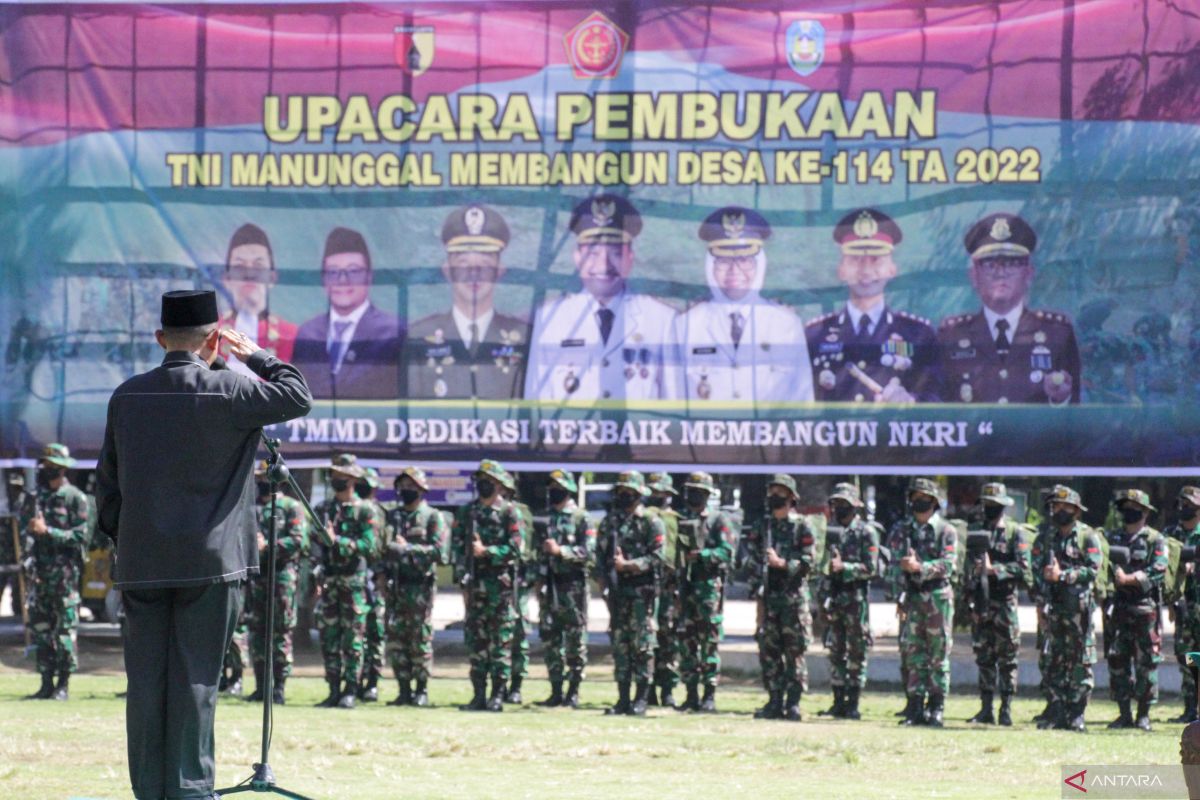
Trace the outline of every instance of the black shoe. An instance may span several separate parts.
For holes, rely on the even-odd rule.
[[[1151,722],[1149,716],[1149,703],[1145,701],[1139,701],[1137,710],[1137,714],[1135,723],[1135,727],[1146,732],[1152,731]]]
[[[1118,718],[1108,724],[1108,729],[1126,729],[1134,727],[1134,720],[1131,713],[1130,703],[1127,699],[1126,701],[1118,701],[1119,713]]]
[[[784,713],[788,721],[798,722],[802,720],[802,716],[799,705],[802,693],[799,686],[792,686],[788,691],[785,703]]]
[[[850,720],[861,720],[861,714],[858,707],[860,696],[860,687],[856,686],[851,686],[845,688],[845,701],[842,718]]]
[[[284,684],[280,682],[273,687],[272,694],[272,705],[286,705]]]
[[[551,681],[551,695],[546,699],[537,703],[539,706],[552,708],[561,706],[563,704],[562,683],[562,679]]]
[[[716,687],[711,685],[705,687],[704,695],[698,710],[702,713],[716,713],[715,698],[715,691]]]
[[[504,703],[519,705],[523,704],[523,698],[521,693],[522,677],[513,677],[511,680],[511,685],[507,692],[502,698]]]
[[[340,688],[340,680],[334,679],[327,679],[330,694],[324,700],[316,704],[317,707],[331,708],[337,706],[341,695]]]
[[[429,701],[427,690],[427,681],[424,679],[418,679],[411,699],[411,705],[418,707],[428,707]]]
[[[54,693],[55,689],[53,673],[45,671],[42,675],[42,682],[40,688],[34,693],[25,697],[25,699],[49,699]]]
[[[657,686],[651,685],[648,690],[647,694],[646,703],[648,707],[659,707],[659,702],[657,692]]]
[[[50,698],[57,701],[65,701],[69,699],[69,673],[65,672],[60,674],[57,684]]]
[[[779,719],[783,716],[782,699],[782,694],[777,691],[772,691],[766,704],[754,712],[754,719]]]
[[[661,707],[675,709],[676,707],[676,702],[673,696],[673,691],[671,688],[663,686],[660,691],[660,703]]]
[[[911,695],[908,699],[908,704],[905,711],[905,717],[899,724],[905,726],[920,726],[925,724],[924,708],[925,698],[921,695]]]
[[[845,691],[844,687],[836,686],[833,689],[833,703],[830,708],[818,712],[818,716],[826,716],[835,718],[839,718],[844,714],[845,698]]]
[[[1181,723],[1188,724],[1197,720],[1197,707],[1196,698],[1193,692],[1192,696],[1185,698],[1183,712],[1178,716],[1167,720],[1172,723]]]
[[[490,712],[502,712],[505,699],[505,684],[497,679],[493,678],[493,688],[492,693],[486,704],[486,710]]]
[[[929,702],[925,715],[925,724],[931,727],[939,728],[943,728],[944,706],[944,697],[940,695],[930,695]]]
[[[1001,703],[998,715],[998,725],[1008,727],[1012,726],[1011,707],[1011,694],[1001,694]]]
[[[480,677],[471,677],[474,694],[472,699],[469,703],[459,706],[459,711],[483,711],[487,709],[486,690],[486,678]]]
[[[246,702],[255,703],[262,702],[264,695],[262,684],[256,686],[255,690],[250,694],[243,697]]]
[[[981,708],[977,714],[967,720],[967,722],[979,724],[995,724],[996,721],[993,710],[993,693],[984,691],[981,695]]]
[[[697,685],[694,683],[689,683],[687,687],[687,693],[686,698],[683,704],[676,706],[676,710],[682,712],[695,711],[699,711],[700,707],[700,698]]]
[[[373,681],[365,687],[360,688],[357,695],[358,700],[365,703],[378,702],[378,687]]]
[[[1074,705],[1070,721],[1065,723],[1063,727],[1077,733],[1086,733],[1086,726],[1084,717],[1084,713],[1086,708],[1086,701]]]
[[[1041,722],[1050,718],[1050,716],[1052,701],[1048,700],[1044,709],[1031,719],[1032,722],[1037,723]]]
[[[581,679],[577,677],[573,677],[570,681],[566,695],[563,702],[563,706],[575,709],[579,708],[580,699],[579,694],[579,690]]]
[[[408,680],[402,680],[398,679],[399,689],[397,697],[387,704],[391,706],[403,706],[411,704],[412,698],[412,692],[410,684]]]
[[[343,709],[355,709],[358,692],[358,688],[355,682],[347,682],[346,686],[337,703],[337,707]]]
[[[648,682],[638,682],[635,696],[628,712],[629,715],[638,716],[645,716],[647,708],[646,698],[648,690]]]
[[[1051,701],[1041,715],[1035,726],[1040,730],[1045,730],[1066,727],[1065,712],[1060,702],[1056,701]]]
[[[605,710],[605,715],[625,715],[629,713],[631,708],[630,697],[630,681],[622,681],[618,683],[618,702],[613,706]]]

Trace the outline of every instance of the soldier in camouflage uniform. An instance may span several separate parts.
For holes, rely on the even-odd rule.
[[[867,681],[867,652],[872,643],[869,616],[870,606],[868,592],[870,581],[877,573],[879,553],[879,525],[865,521],[859,515],[864,507],[858,487],[849,483],[838,483],[828,499],[831,522],[841,529],[839,547],[829,543],[831,529],[827,529],[826,555],[828,566],[824,587],[829,640],[831,681],[834,697],[833,706],[820,715],[856,720],[862,718],[858,707],[861,692]]]
[[[677,626],[680,602],[679,593],[679,576],[682,571],[683,553],[677,548],[679,513],[671,507],[678,494],[669,475],[661,471],[647,475],[647,486],[652,493],[645,503],[645,511],[648,515],[657,516],[663,521],[666,538],[664,544],[664,565],[660,582],[657,621],[657,640],[654,656],[655,669],[654,680],[648,695],[648,706],[676,707],[673,692],[679,683]]]
[[[614,676],[618,686],[618,703],[606,710],[606,714],[644,715],[650,681],[653,675],[653,654],[657,616],[659,574],[663,559],[665,529],[661,519],[645,513],[642,503],[650,493],[640,472],[631,470],[620,473],[613,487],[613,505],[599,527],[597,539],[597,567],[610,612],[610,633],[613,646]],[[630,689],[636,683],[636,693],[631,701]]]
[[[544,648],[544,657],[551,685],[551,696],[539,704],[548,707],[566,706],[578,709],[580,687],[587,661],[588,574],[595,557],[596,533],[586,513],[576,505],[573,498],[579,490],[570,471],[556,469],[550,473],[547,482],[547,503],[549,517],[545,525],[534,528],[533,550],[540,555],[541,594],[539,604],[541,618],[539,632]],[[563,695],[563,681],[570,673],[567,694]]]
[[[529,506],[517,498],[517,484],[512,474],[505,471],[501,492],[505,500],[512,504],[521,518],[525,535],[517,567],[518,582],[517,595],[518,607],[514,629],[512,657],[512,673],[510,684],[503,697],[505,703],[520,705],[523,701],[521,688],[528,671],[530,648],[528,634],[530,623],[530,600],[536,591],[538,577],[539,561],[532,545],[533,515]]]
[[[258,540],[261,572],[248,583],[247,613],[250,636],[250,650],[256,681],[256,690],[246,698],[252,702],[264,701],[266,647],[272,647],[272,703],[285,704],[285,685],[293,665],[293,634],[298,618],[297,592],[299,587],[300,567],[308,552],[308,524],[302,503],[278,490],[272,498],[271,483],[266,479],[267,464],[262,462],[256,472],[258,507]],[[269,535],[273,512],[275,520],[276,543],[275,550],[275,578],[273,584],[268,584]],[[274,619],[270,643],[266,641],[267,602],[274,603]]]
[[[1129,550],[1129,563],[1123,567],[1112,563],[1112,586],[1110,624],[1106,637],[1106,655],[1109,668],[1111,692],[1120,709],[1119,717],[1108,728],[1136,728],[1151,731],[1149,710],[1158,700],[1158,666],[1161,662],[1161,593],[1168,562],[1166,540],[1159,532],[1146,525],[1148,515],[1155,512],[1145,491],[1130,489],[1118,493],[1115,505],[1125,526],[1108,534],[1110,549],[1123,547]],[[1137,703],[1136,720],[1131,713],[1131,704],[1135,699]],[[1112,642],[1107,642],[1108,632],[1112,632]]]
[[[317,706],[351,709],[355,707],[363,665],[369,604],[367,586],[369,579],[368,562],[376,551],[383,523],[373,505],[357,497],[353,484],[366,473],[351,455],[339,455],[334,458],[331,467],[334,499],[323,506],[326,516],[325,528],[317,534],[322,550],[319,590],[321,605],[317,620],[329,696]]]
[[[2,529],[0,529],[0,565],[20,566],[21,562],[20,553],[20,518],[21,506],[26,500],[26,479],[23,469],[10,469],[5,471],[5,482],[9,514],[8,518],[3,519]],[[21,592],[22,580],[16,570],[10,573],[0,574],[0,597],[2,597],[6,586],[11,586],[11,597],[14,613],[19,614],[25,600]],[[14,527],[17,531],[14,539]]]
[[[1175,626],[1175,654],[1181,673],[1181,692],[1185,708],[1181,715],[1169,721],[1177,723],[1189,723],[1197,719],[1196,687],[1194,675],[1186,663],[1186,653],[1200,650],[1200,579],[1195,578],[1193,562],[1178,567],[1187,570],[1188,574],[1182,598],[1170,610]],[[1185,546],[1200,548],[1200,486],[1183,486],[1178,495],[1178,521],[1164,530],[1164,535],[1178,540]]]
[[[1041,606],[1045,622],[1042,668],[1051,704],[1037,725],[1038,729],[1068,729],[1078,732],[1086,731],[1084,713],[1094,684],[1093,667],[1096,658],[1092,617],[1095,606],[1094,585],[1103,562],[1100,539],[1097,532],[1078,520],[1085,509],[1077,492],[1063,485],[1055,485],[1047,499],[1050,518],[1034,542],[1032,557],[1035,583],[1031,593]]]
[[[423,707],[428,705],[427,686],[431,671],[433,652],[432,610],[436,593],[436,567],[449,561],[450,529],[445,517],[424,500],[429,484],[423,469],[407,466],[394,481],[398,503],[390,513],[388,526],[394,536],[388,546],[386,565],[388,580],[387,608],[389,661],[399,685],[399,695],[389,705],[411,705]]]
[[[459,708],[468,711],[501,711],[512,668],[512,654],[516,615],[514,593],[514,578],[526,536],[523,521],[517,507],[504,499],[501,491],[508,474],[498,462],[484,459],[474,476],[478,499],[458,509],[452,535],[456,579],[464,586],[466,611],[464,637],[470,656],[470,675],[474,692],[471,702]],[[489,675],[492,680],[492,693],[485,699]]]
[[[65,473],[76,465],[65,445],[55,443],[46,446],[39,462],[36,497],[22,509],[19,527],[31,546],[32,568],[27,600],[28,621],[42,683],[32,698],[68,700],[70,674],[78,669],[76,642],[83,557],[89,530],[89,505],[83,492],[69,482]]]
[[[1020,626],[1018,614],[1018,590],[1021,585],[1032,586],[1031,532],[1024,526],[1005,516],[1005,509],[1015,504],[1002,483],[987,483],[982,486],[983,532],[989,537],[987,549],[978,563],[967,565],[961,589],[966,595],[972,611],[972,641],[977,665],[981,705],[980,711],[967,721],[984,724],[995,724],[997,720],[993,712],[993,700],[997,685],[1000,693],[999,725],[1011,727],[1011,699],[1016,690],[1020,636]]]
[[[907,622],[901,646],[906,654],[909,671],[906,691],[908,702],[902,724],[942,727],[945,696],[949,690],[954,598],[953,582],[956,567],[958,542],[954,528],[942,518],[939,507],[942,502],[941,488],[932,480],[917,477],[911,482],[908,493],[910,515],[896,523],[889,538],[895,545],[890,567],[892,592],[898,599],[900,616]]]
[[[355,482],[355,492],[358,497],[372,506],[380,523],[380,535],[376,543],[377,549],[368,559],[369,578],[367,588],[369,609],[368,613],[362,677],[360,681],[358,699],[364,702],[376,702],[378,698],[378,681],[382,674],[386,637],[386,580],[383,564],[383,558],[389,541],[386,509],[376,500],[376,493],[379,486],[379,473],[374,467],[366,467],[362,478]]]
[[[241,697],[243,693],[243,677],[246,666],[250,663],[250,653],[249,630],[247,615],[248,611],[247,605],[243,604],[232,637],[224,655],[222,676],[219,681],[218,691],[233,697]],[[249,593],[249,581],[242,581],[243,596]]]
[[[768,484],[766,516],[757,521],[749,534],[747,564],[750,576],[750,591],[758,600],[758,622],[756,634],[763,682],[769,696],[768,702],[755,713],[755,718],[801,720],[800,700],[807,687],[806,651],[812,639],[812,619],[808,578],[815,566],[815,538],[803,517],[795,510],[798,494],[794,480],[788,475],[776,474]]]
[[[694,539],[690,540],[680,584],[681,609],[679,623],[680,671],[688,692],[686,700],[680,710],[715,712],[715,692],[719,680],[720,662],[718,647],[723,634],[723,602],[725,577],[733,561],[734,532],[732,523],[726,513],[708,510],[708,499],[714,488],[713,476],[703,472],[692,472],[685,483],[685,507],[681,516],[681,524],[691,521],[699,524]],[[704,695],[701,701],[698,688],[701,683],[704,687]]]

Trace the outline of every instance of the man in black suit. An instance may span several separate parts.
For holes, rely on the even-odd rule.
[[[126,723],[129,767],[134,796],[141,799],[214,797],[214,718],[222,661],[240,612],[243,579],[259,570],[252,469],[262,427],[306,415],[313,402],[301,374],[236,331],[220,331],[214,291],[183,291],[164,294],[158,343],[168,352],[161,366],[123,382],[110,398],[105,436],[97,467],[97,508],[99,529],[117,541],[116,588],[122,590],[127,622],[124,650],[128,687]],[[222,339],[260,381],[232,372],[217,354]]]
[[[369,293],[372,282],[371,258],[364,237],[356,231],[338,226],[327,236],[322,265],[322,282],[329,301],[328,311],[304,323],[297,332],[293,361],[304,374],[314,397],[324,399],[396,399],[403,396],[400,367],[400,355],[404,329],[398,318],[380,310],[370,302]]]

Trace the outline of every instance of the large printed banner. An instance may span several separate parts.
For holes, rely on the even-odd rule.
[[[108,396],[121,381],[162,361],[154,336],[162,291],[207,286],[220,292],[225,324],[302,368],[319,402],[312,415],[272,431],[301,465],[349,448],[371,460],[465,465],[487,455],[526,466],[703,465],[726,471],[930,472],[1046,474],[1190,474],[1200,462],[1200,19],[1179,2],[1112,0],[946,3],[568,2],[1,6],[0,47],[0,460],[30,459],[48,441],[64,441],[85,460],[99,450]]]

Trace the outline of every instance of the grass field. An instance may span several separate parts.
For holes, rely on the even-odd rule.
[[[750,716],[763,694],[749,685],[730,687],[717,695],[722,713],[712,717],[655,710],[645,719],[605,718],[600,710],[615,697],[613,686],[598,669],[583,693],[586,710],[545,710],[529,705],[500,714],[462,713],[453,707],[469,697],[469,684],[460,678],[434,680],[430,693],[438,707],[417,709],[370,705],[351,711],[310,708],[324,693],[324,684],[315,678],[298,678],[289,683],[289,705],[277,711],[271,762],[280,784],[315,798],[431,798],[637,798],[954,797],[993,798],[1060,796],[1060,764],[1177,764],[1180,726],[1165,723],[1174,706],[1156,711],[1154,733],[1104,730],[1116,707],[1103,700],[1089,707],[1090,733],[1038,732],[1026,721],[1042,707],[1033,697],[1017,701],[1014,729],[984,728],[959,721],[974,713],[978,700],[965,694],[950,698],[945,730],[899,728],[892,714],[902,703],[894,693],[864,696],[865,719],[859,723],[824,721],[815,714],[831,702],[828,693],[804,697],[804,723],[754,721]],[[121,677],[84,674],[73,679],[70,703],[20,700],[37,685],[33,674],[0,671],[0,793],[1,800],[129,797],[125,760]],[[225,786],[242,780],[259,756],[260,706],[224,699],[218,714],[218,783]],[[527,683],[529,700],[544,698],[549,686],[537,680]],[[394,684],[388,683],[385,700],[394,696]]]

